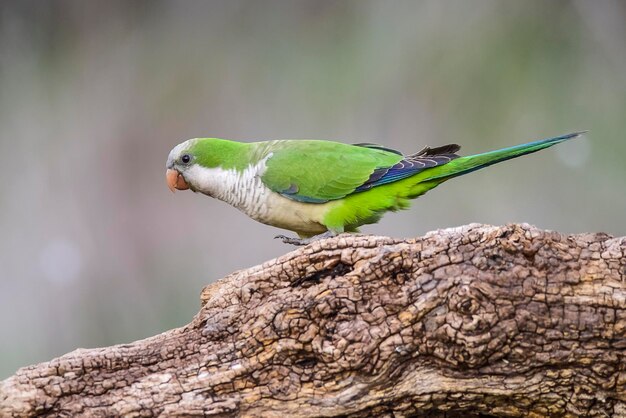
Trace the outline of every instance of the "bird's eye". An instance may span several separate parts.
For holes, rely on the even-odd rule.
[[[191,156],[189,154],[185,154],[181,156],[181,162],[185,164],[188,164],[191,160]]]

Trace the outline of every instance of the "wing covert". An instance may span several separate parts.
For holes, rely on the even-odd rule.
[[[382,149],[357,146],[328,141],[306,140],[288,140],[278,142],[271,151],[272,155],[266,162],[266,170],[261,177],[264,184],[272,190],[294,200],[309,203],[322,203],[342,198],[352,193],[367,181],[375,170],[382,167],[391,167],[403,158],[402,156]]]

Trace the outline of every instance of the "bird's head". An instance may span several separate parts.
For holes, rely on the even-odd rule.
[[[211,195],[211,184],[215,181],[214,177],[216,172],[220,168],[231,168],[245,161],[247,154],[240,152],[242,147],[246,147],[241,143],[215,138],[196,138],[185,141],[173,148],[169,154],[166,165],[166,176],[167,184],[171,191],[190,189]]]
[[[168,187],[172,192],[179,190],[186,190],[190,188],[191,179],[189,174],[192,167],[197,164],[197,139],[191,139],[181,143],[172,149],[169,154],[166,165],[166,179]]]

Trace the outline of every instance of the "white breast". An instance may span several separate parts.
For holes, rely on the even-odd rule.
[[[306,234],[315,234],[323,232],[327,229],[322,225],[323,216],[327,208],[327,204],[316,204],[296,202],[270,190],[260,179],[266,168],[265,163],[271,154],[255,165],[251,165],[242,171],[238,171],[234,169],[208,168],[197,165],[192,166],[185,172],[185,177],[195,190],[221,200],[237,208],[252,218],[260,222]]]

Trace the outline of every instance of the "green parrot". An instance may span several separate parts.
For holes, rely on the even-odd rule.
[[[410,201],[451,178],[466,174],[490,165],[537,151],[579,136],[583,131],[471,156],[457,156],[460,146],[453,144],[433,148],[427,147],[416,153],[407,155],[393,149],[370,143],[348,144],[322,140],[280,140],[246,143],[214,138],[200,138],[190,139],[174,147],[168,156],[166,178],[171,191],[190,189],[221,200],[237,208],[253,219],[266,224],[293,231],[299,235],[300,239],[277,236],[287,243],[303,245],[316,239],[328,237],[345,232],[356,232],[361,225],[375,223],[387,212],[408,208]]]

